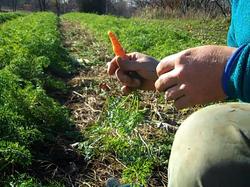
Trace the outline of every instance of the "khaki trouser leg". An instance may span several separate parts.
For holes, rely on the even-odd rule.
[[[238,103],[227,103],[206,107],[196,112],[186,119],[177,131],[173,145],[169,162],[169,182],[168,187],[250,187],[250,104]]]

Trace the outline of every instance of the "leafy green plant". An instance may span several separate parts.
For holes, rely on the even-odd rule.
[[[32,164],[33,160],[39,159],[39,155],[36,148],[45,142],[54,142],[54,137],[58,134],[70,129],[72,124],[68,110],[53,99],[48,96],[45,89],[49,85],[53,88],[64,91],[67,89],[61,81],[55,77],[51,80],[52,72],[66,72],[70,67],[67,61],[69,58],[61,46],[61,42],[60,33],[58,29],[58,17],[52,13],[35,13],[9,21],[1,25],[0,30],[0,57],[1,61],[0,76],[0,167],[0,171],[4,173],[8,173],[8,167],[20,166],[25,168]],[[26,179],[22,178],[19,184],[18,180],[12,184],[23,186],[32,186],[34,180],[29,178]]]
[[[21,174],[17,173],[19,174],[9,176],[6,181],[6,183],[5,181],[6,186],[10,186],[13,187],[11,186],[27,187],[41,187],[42,185],[35,179],[31,177],[24,173],[25,174]]]
[[[0,167],[0,171],[4,170],[9,164],[20,163],[18,164],[26,166],[30,164],[31,164],[31,154],[28,149],[23,146],[19,145],[19,143],[15,142],[17,143],[6,141],[0,141],[0,163],[1,163]]]
[[[17,173],[14,175],[9,176],[5,182],[6,186],[15,187],[13,186],[24,187],[63,187],[66,186],[60,183],[61,182],[53,181],[49,181],[49,183],[45,185],[40,182],[39,180],[24,173]]]
[[[58,17],[52,13],[35,13],[7,22],[1,26],[0,31],[1,38],[0,41],[0,57],[1,63],[0,68],[7,67],[10,71],[24,79],[31,81],[34,85],[43,86],[46,82],[48,73],[55,73],[61,76],[66,76],[72,72],[73,68],[69,62],[70,60],[62,46],[60,33],[57,27],[58,25]]]
[[[0,24],[6,22],[6,21],[14,19],[20,16],[25,16],[26,14],[27,13],[18,12],[14,13],[10,12],[12,13],[0,13]]]
[[[35,88],[28,82],[24,81],[13,74],[6,69],[2,69],[4,70],[0,70],[0,90],[1,94],[0,101],[0,115],[1,113],[0,121],[1,125],[0,130],[0,140],[7,142],[19,142],[18,144],[14,144],[18,149],[18,145],[27,147],[27,148],[35,142],[44,140],[44,138],[49,137],[49,133],[55,131],[59,131],[63,128],[70,124],[69,117],[67,111],[63,108],[57,103],[46,95],[44,90],[40,88]],[[13,158],[11,162],[14,163],[23,164],[23,160],[20,160],[18,156],[16,160],[14,156],[15,152],[11,155]],[[0,158],[5,160],[10,158],[5,154],[1,154]],[[4,152],[4,146],[2,151]]]

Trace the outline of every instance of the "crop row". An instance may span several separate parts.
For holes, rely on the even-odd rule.
[[[39,155],[33,149],[46,140],[51,140],[55,133],[62,131],[63,127],[67,127],[70,122],[67,110],[47,95],[44,89],[47,85],[51,83],[51,72],[62,72],[66,71],[64,64],[65,57],[61,55],[62,53],[60,34],[58,30],[58,18],[52,13],[35,13],[6,22],[0,28],[0,59],[1,63],[0,68],[0,157],[0,172],[2,173],[11,165],[13,166],[17,164],[24,167],[31,164],[33,159],[37,159],[35,155]]]
[[[24,16],[26,14],[24,13],[0,13],[0,24],[6,22],[6,21],[14,19],[20,16]]]

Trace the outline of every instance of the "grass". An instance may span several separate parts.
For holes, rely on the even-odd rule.
[[[98,16],[93,14],[71,13],[62,16],[62,21],[76,25],[78,29],[87,33],[91,41],[88,41],[88,37],[83,41],[88,45],[82,46],[78,45],[78,50],[72,52],[78,58],[86,58],[90,59],[89,63],[92,69],[88,75],[82,75],[83,79],[90,74],[93,79],[93,84],[78,89],[79,93],[87,98],[95,97],[95,102],[103,101],[101,111],[95,119],[86,122],[84,119],[92,115],[97,115],[97,113],[90,113],[81,120],[77,117],[78,123],[82,128],[82,131],[86,137],[86,140],[80,143],[78,148],[85,157],[91,169],[98,180],[82,179],[86,182],[94,186],[100,186],[107,177],[115,176],[121,179],[125,183],[143,184],[147,186],[161,186],[167,183],[167,165],[173,139],[173,134],[166,132],[156,126],[162,122],[175,125],[178,124],[197,108],[187,110],[177,111],[172,107],[171,103],[166,104],[162,95],[142,92],[124,97],[120,96],[119,92],[118,85],[114,83],[114,79],[101,78],[104,76],[98,67],[103,67],[103,61],[99,59],[97,54],[101,47],[106,52],[106,56],[112,57],[112,52],[107,33],[108,30],[112,30],[118,35],[121,42],[127,51],[139,51],[153,56],[160,59],[168,55],[190,47],[208,44],[225,44],[228,20],[183,20],[179,19],[161,20],[150,20],[133,18],[129,19],[119,18],[111,16]],[[99,91],[99,85],[102,81],[111,86],[111,91]],[[97,105],[90,103],[86,98],[85,103],[95,109]],[[78,111],[75,111],[77,116],[82,113]],[[82,49],[82,53],[76,52],[80,49]],[[73,29],[69,31],[75,33]],[[74,35],[76,40],[77,35]]]
[[[116,157],[116,158],[122,162],[123,168],[122,177],[124,182],[134,182],[146,185],[154,167],[160,163],[162,167],[167,168],[167,161],[170,151],[170,146],[172,139],[170,134],[166,134],[161,137],[148,137],[150,136],[144,132],[147,127],[144,123],[143,125],[144,117],[147,112],[145,109],[140,109],[140,104],[139,99],[135,96],[131,95],[123,98],[109,97],[106,102],[101,119],[84,132],[88,140],[82,143],[82,150],[87,159],[92,159],[92,157],[105,156],[101,154],[113,153]]]
[[[183,20],[179,19],[161,20],[150,20],[133,18],[131,19],[120,18],[109,16],[97,16],[93,14],[70,13],[63,16],[62,18],[71,21],[75,21],[84,26],[101,42],[105,44],[105,47],[110,46],[108,37],[106,33],[110,30],[114,31],[118,36],[124,47],[128,52],[132,52],[136,51],[148,54],[156,58],[160,59],[168,55],[190,47],[208,44],[226,44],[226,35],[228,24],[228,20]],[[108,47],[110,53],[112,53],[110,47]]]

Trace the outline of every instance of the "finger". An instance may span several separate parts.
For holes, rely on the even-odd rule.
[[[127,95],[134,91],[135,89],[136,88],[131,88],[127,86],[122,86],[121,91],[122,89],[123,95]]]
[[[135,60],[129,60],[129,58],[128,57],[123,59],[120,57],[118,57],[117,60],[117,65],[124,71],[138,71],[140,67],[139,65],[141,65]]]
[[[189,107],[194,106],[194,105],[189,99],[187,96],[183,96],[179,98],[174,101],[174,103],[175,107],[179,110],[180,109],[188,108]]]
[[[165,92],[165,96],[166,100],[176,100],[181,97],[184,96],[185,92],[184,94],[185,90],[183,89],[185,89],[185,85],[183,84],[181,85],[177,85],[170,88]]]
[[[178,84],[178,76],[177,76],[175,71],[170,71],[172,72],[166,73],[164,74],[159,77],[155,83],[155,86],[156,90],[161,91],[159,92],[164,91],[165,91]]]
[[[113,58],[110,62],[107,63],[108,68],[107,69],[108,74],[110,75],[114,75],[114,74],[119,67],[118,66],[117,61],[117,57]]]
[[[142,82],[138,79],[131,78],[127,73],[127,72],[122,71],[120,68],[118,70],[117,68],[116,74],[115,72],[117,78],[120,82],[126,86],[134,88],[136,88],[140,87],[141,83]]]
[[[177,58],[178,53],[176,54],[175,54],[168,56],[161,60],[159,64],[157,65],[156,70],[158,76],[159,76],[170,71],[174,69],[175,63],[175,62]]]
[[[134,52],[126,54],[127,55],[129,60],[134,61],[136,61],[139,57],[137,52]]]

